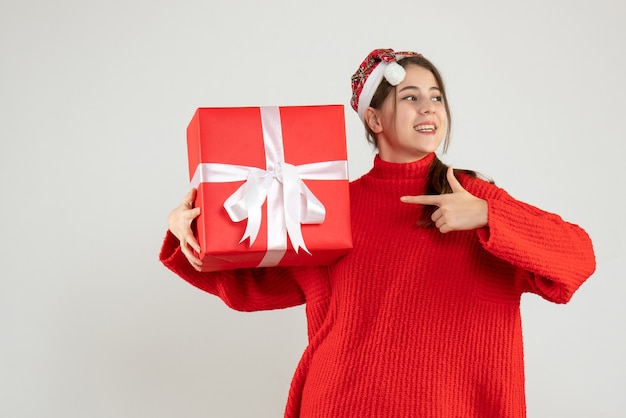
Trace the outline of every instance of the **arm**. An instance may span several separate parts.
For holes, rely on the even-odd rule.
[[[574,293],[595,270],[595,257],[591,240],[585,231],[576,225],[563,221],[560,217],[514,199],[503,190],[485,181],[465,175],[461,177],[462,183],[457,180],[450,167],[447,176],[453,193],[438,195],[405,196],[400,199],[405,203],[435,205],[439,208],[432,214],[432,219],[442,233],[463,230],[476,230],[481,243],[487,251],[520,269],[521,286],[524,291],[530,291],[540,295],[546,299],[558,303],[567,303]]]
[[[200,208],[192,208],[196,190],[191,190],[185,197],[180,205],[169,214],[168,221],[169,229],[166,234],[159,257],[163,264],[186,281],[200,289],[220,297],[231,308],[242,311],[252,311],[284,308],[301,304],[307,299],[315,299],[326,294],[328,290],[328,270],[324,267],[281,267],[246,269],[215,272],[200,272],[201,262],[194,253],[200,250],[191,228],[191,223],[200,213]]]
[[[251,311],[277,309],[299,305],[305,302],[305,297],[299,281],[304,280],[304,276],[316,275],[313,269],[277,267],[271,268],[245,269],[214,272],[201,272],[196,270],[181,250],[181,244],[171,231],[167,231],[159,257],[161,262],[168,268],[189,283],[198,288],[219,297],[231,308],[241,311]]]
[[[467,178],[467,191],[487,201],[488,211],[488,226],[476,230],[484,249],[526,272],[523,286],[526,290],[537,294],[552,302],[565,303],[569,301],[574,293],[595,270],[596,263],[592,243],[587,233],[579,226],[566,222],[558,215],[549,213],[515,199],[502,189],[481,180]]]

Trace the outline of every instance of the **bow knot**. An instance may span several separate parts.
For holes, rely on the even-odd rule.
[[[272,191],[276,191],[281,212],[272,214],[284,218],[284,228],[280,233],[286,232],[296,253],[302,248],[310,254],[305,244],[300,227],[301,224],[311,224],[322,223],[325,218],[325,209],[323,205],[305,184],[300,175],[296,166],[286,163],[278,163],[271,170],[251,169],[245,182],[223,204],[232,221],[237,222],[247,219],[247,225],[240,242],[250,238],[250,246],[254,243],[260,230],[262,217],[262,206]]]

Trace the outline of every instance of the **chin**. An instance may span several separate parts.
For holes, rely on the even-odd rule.
[[[428,141],[427,143],[423,144],[418,148],[416,148],[416,152],[424,153],[428,153],[435,152],[440,146],[442,142],[442,140],[441,139],[437,139],[432,141]]]

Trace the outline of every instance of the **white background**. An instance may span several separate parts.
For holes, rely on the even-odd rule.
[[[0,417],[77,417],[281,417],[291,376],[307,341],[303,308],[248,314],[231,311],[219,300],[194,288],[164,268],[157,258],[168,215],[188,190],[185,129],[196,107],[204,106],[345,104],[351,179],[367,172],[373,159],[356,114],[349,108],[350,76],[370,50],[381,47],[421,51],[439,66],[447,83],[454,121],[452,146],[443,160],[458,167],[476,169],[519,198],[583,226],[594,239],[599,269],[565,307],[529,295],[522,300],[527,370],[528,416],[533,417],[621,417],[626,407],[625,273],[626,269],[623,163],[626,58],[624,52],[626,8],[622,0],[570,1],[327,1],[152,1],[1,0],[0,11]]]

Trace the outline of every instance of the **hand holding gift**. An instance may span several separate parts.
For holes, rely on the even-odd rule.
[[[200,251],[200,246],[195,237],[191,227],[193,220],[199,216],[201,211],[199,207],[194,208],[193,205],[196,197],[197,189],[192,189],[184,198],[180,205],[171,211],[168,217],[168,226],[169,230],[180,242],[181,250],[191,264],[196,270],[200,271],[202,263],[200,259],[196,256]]]

